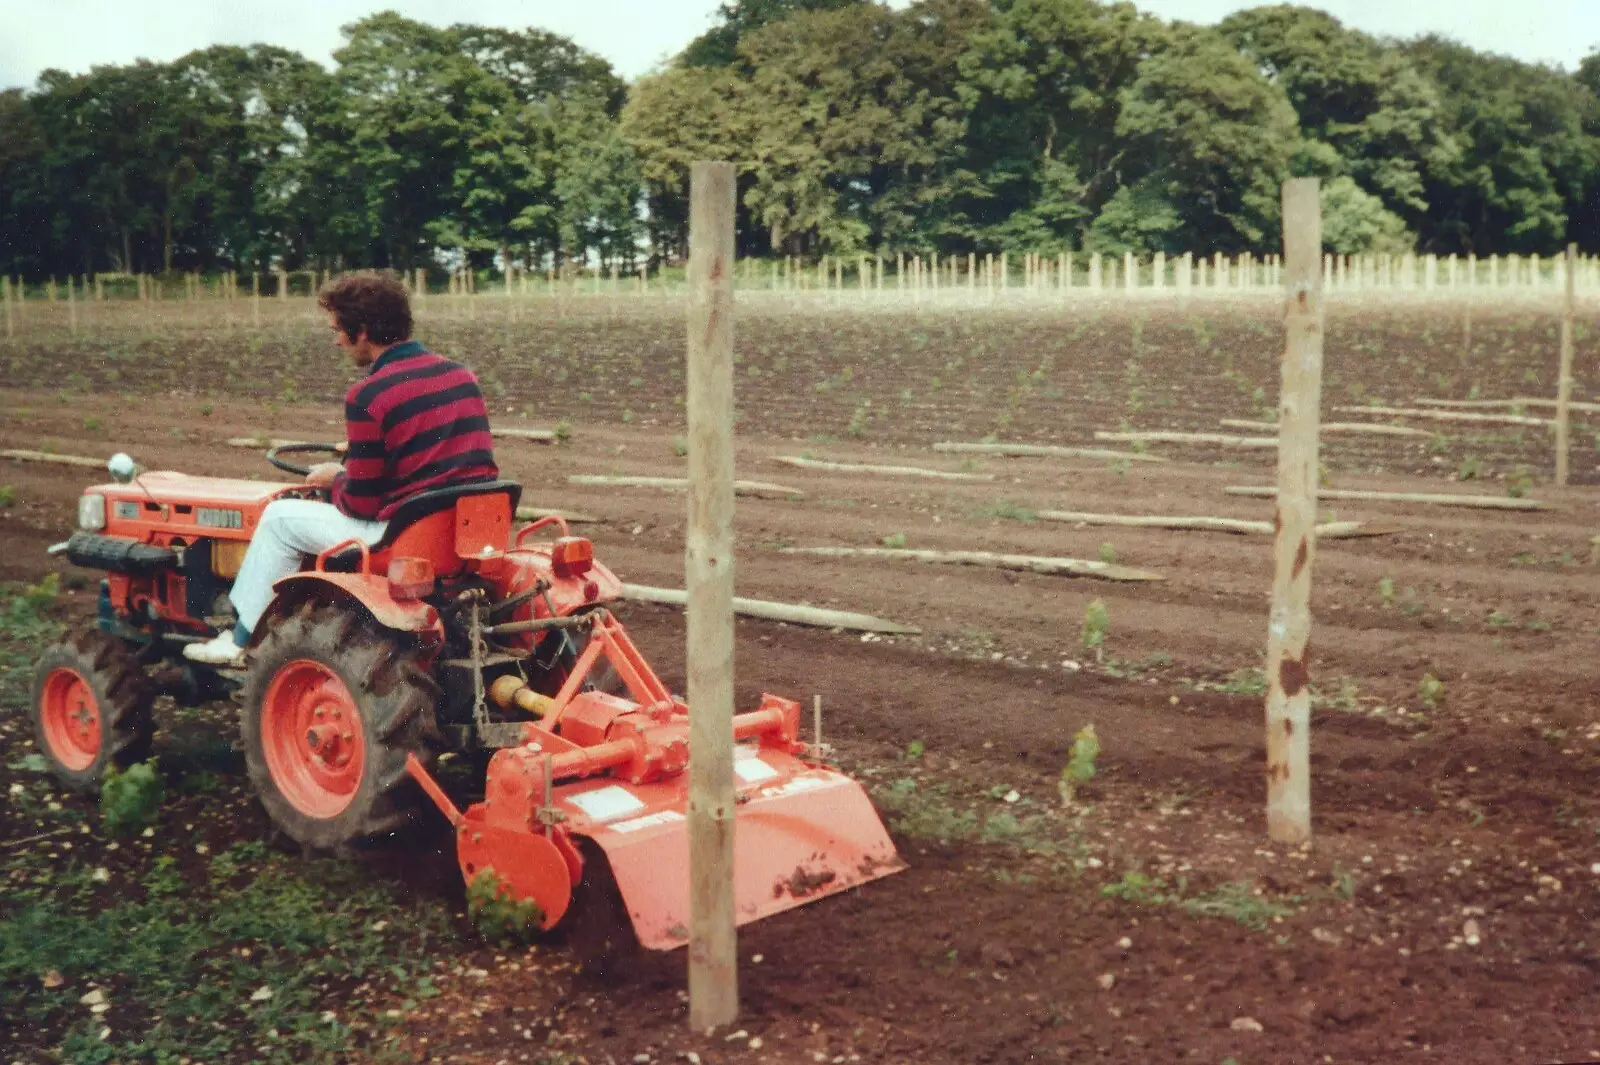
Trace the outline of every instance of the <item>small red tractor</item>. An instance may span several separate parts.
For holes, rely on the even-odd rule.
[[[621,909],[642,947],[667,950],[687,942],[689,887],[686,826],[689,708],[658,679],[611,610],[622,585],[559,517],[513,527],[520,486],[500,480],[421,492],[402,503],[379,542],[338,544],[274,586],[275,598],[252,635],[244,670],[212,669],[185,660],[181,647],[235,624],[227,596],[260,515],[270,501],[316,494],[306,485],[140,472],[121,454],[111,462],[115,483],[88,488],[79,500],[78,531],[53,549],[77,565],[103,570],[97,624],[66,637],[38,663],[32,706],[38,743],[68,786],[92,790],[108,766],[126,766],[150,755],[155,697],[164,693],[187,705],[232,695],[241,705],[240,737],[250,782],[273,823],[302,846],[334,850],[396,829],[429,798],[454,828],[459,864],[468,882],[492,872],[491,889],[532,904],[542,929]],[[800,705],[765,694],[755,710],[735,715],[735,892],[738,923],[754,921],[904,868],[863,789],[800,739]],[[480,800],[460,809],[431,772],[443,752],[477,752],[487,766]],[[325,445],[289,445],[267,452],[279,469],[304,473],[280,454],[336,450]]]

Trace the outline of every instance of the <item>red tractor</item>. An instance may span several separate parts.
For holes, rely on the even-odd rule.
[[[640,945],[664,950],[686,943],[688,922],[687,813],[688,707],[658,679],[611,610],[622,585],[556,517],[513,528],[520,486],[499,480],[420,493],[402,504],[377,544],[339,544],[275,586],[275,599],[253,632],[245,670],[210,669],[182,658],[183,644],[209,638],[234,622],[227,596],[261,512],[272,500],[320,491],[303,485],[137,472],[125,455],[111,462],[116,483],[89,488],[79,500],[79,530],[53,550],[77,565],[103,570],[97,623],[49,649],[37,668],[32,707],[39,745],[68,786],[92,790],[108,766],[124,766],[149,756],[156,694],[192,704],[231,694],[241,703],[240,736],[250,780],[272,822],[304,846],[333,849],[394,830],[428,798],[455,828],[459,863],[468,882],[492,872],[500,892],[534,903],[541,928],[552,928],[590,892],[621,900]],[[766,694],[755,710],[735,716],[736,896],[739,923],[753,921],[904,868],[864,792],[799,739],[800,706]],[[479,752],[488,761],[482,799],[461,810],[431,773],[436,757],[445,752]],[[285,471],[303,473],[282,454],[336,449],[310,444],[275,447],[266,457]]]

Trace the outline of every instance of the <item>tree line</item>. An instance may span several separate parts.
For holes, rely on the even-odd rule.
[[[717,25],[659,70],[627,85],[605,60],[552,33],[465,25],[437,28],[386,11],[348,26],[331,71],[285,48],[216,46],[170,62],[96,67],[82,76],[46,70],[33,89],[0,92],[0,273],[30,276],[117,271],[410,268],[460,261],[477,268],[674,259],[686,250],[688,165],[697,158],[733,159],[739,174],[738,246],[744,255],[1125,251],[1211,254],[1267,249],[1278,241],[1278,184],[1289,175],[1323,178],[1325,239],[1332,252],[1549,252],[1569,240],[1600,246],[1600,53],[1570,72],[1476,51],[1442,38],[1376,39],[1313,9],[1277,4],[1238,12],[1212,28],[1161,20],[1129,4],[1078,0],[919,0],[898,11],[868,0],[729,0]]]

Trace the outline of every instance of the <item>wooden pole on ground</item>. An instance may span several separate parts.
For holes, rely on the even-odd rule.
[[[731,1023],[738,1014],[737,943],[733,887],[735,796],[733,773],[733,516],[733,297],[730,270],[734,255],[735,182],[733,165],[725,162],[695,162],[691,174],[687,392],[689,493],[686,552],[688,701],[691,707],[688,828],[691,906],[688,975],[690,1028],[700,1031]]]
[[[740,597],[732,599],[734,612],[748,616],[802,625],[894,634],[916,634],[922,632],[918,627],[856,612],[823,609],[804,605]],[[679,590],[629,584],[623,584],[623,598],[634,601],[683,606],[687,601],[687,592]],[[568,522],[574,519],[567,514]]]
[[[1561,487],[1567,485],[1569,470],[1569,406],[1573,381],[1575,280],[1577,260],[1576,243],[1567,246],[1565,264],[1564,303],[1560,339],[1560,370],[1555,424],[1556,430],[1556,463],[1555,484]]]
[[[1538,511],[1552,509],[1550,504],[1538,500],[1516,497],[1454,494],[1375,491],[1319,488],[1318,499],[1418,504],[1462,507],[1480,509],[1523,511]],[[1223,489],[1224,494],[1257,498],[1275,498],[1278,489],[1271,486],[1228,486]]]
[[[1300,843],[1311,836],[1309,763],[1310,679],[1306,661],[1311,622],[1309,602],[1316,541],[1315,527],[1318,489],[1318,437],[1323,349],[1320,182],[1312,177],[1285,181],[1282,192],[1286,274],[1286,346],[1281,368],[1280,429],[1275,557],[1267,656],[1269,685],[1266,699],[1267,817],[1269,837],[1278,843]]]

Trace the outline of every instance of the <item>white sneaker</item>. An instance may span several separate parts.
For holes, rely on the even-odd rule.
[[[185,644],[183,651],[184,657],[203,664],[228,668],[245,668],[244,650],[235,642],[232,629],[223,632],[214,638],[204,642]]]

